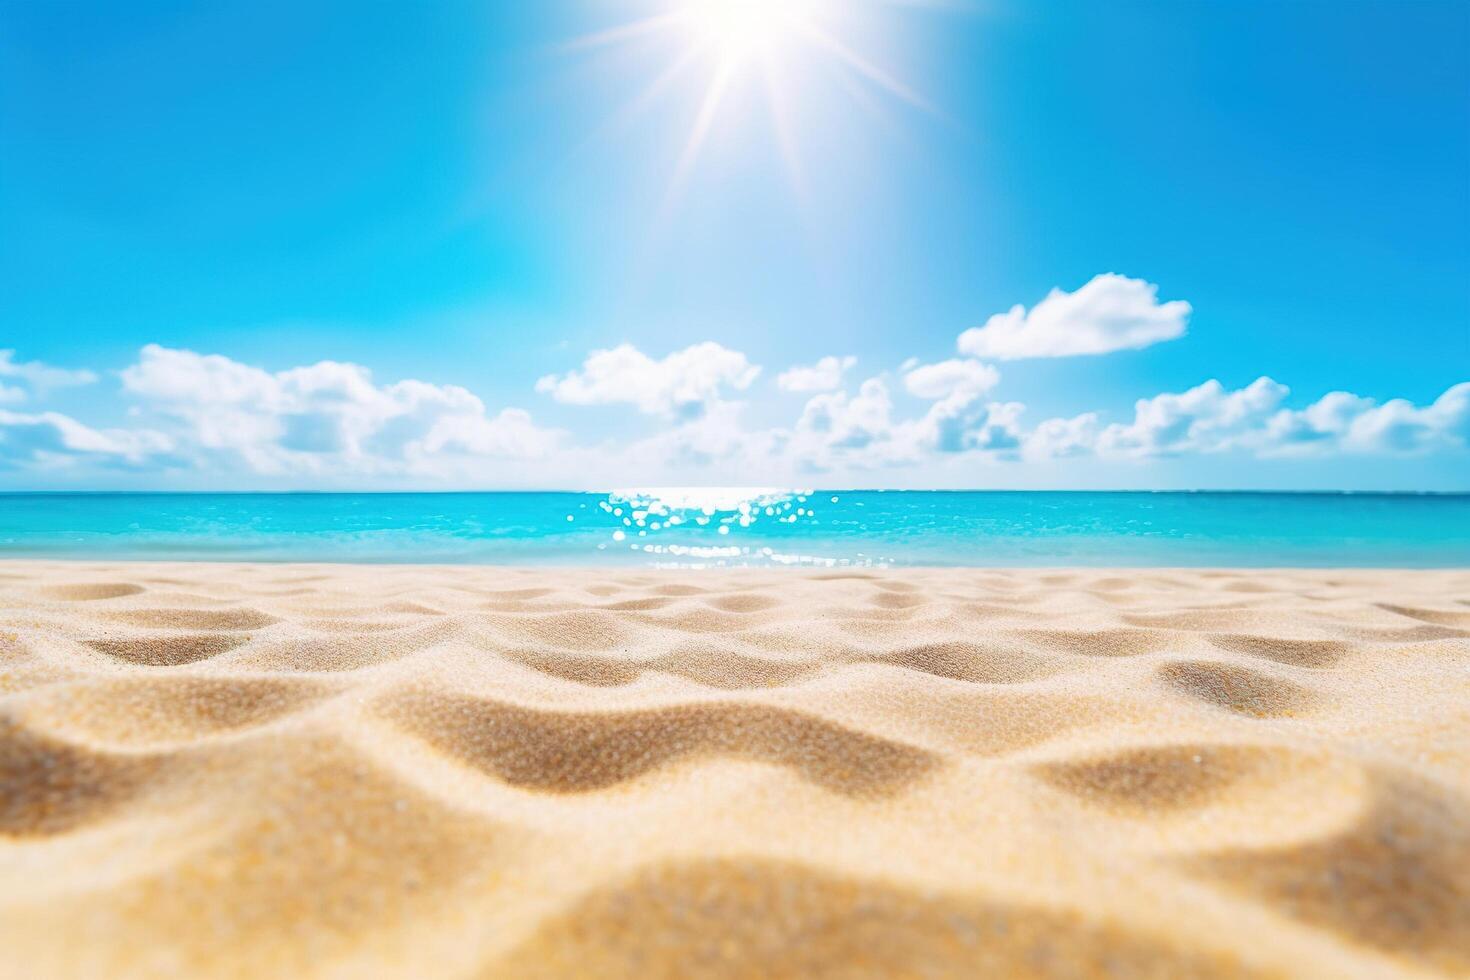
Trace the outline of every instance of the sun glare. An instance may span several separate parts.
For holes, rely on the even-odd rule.
[[[716,52],[721,58],[736,60],[764,53],[800,37],[805,31],[815,28],[816,3],[810,0],[685,0],[675,11],[695,42]]]
[[[736,85],[756,85],[762,89],[792,187],[800,194],[802,164],[796,137],[801,128],[792,116],[801,107],[824,113],[831,107],[813,103],[812,92],[799,91],[812,74],[801,70],[823,60],[849,76],[847,86],[860,106],[867,103],[860,86],[870,86],[926,111],[931,108],[911,88],[843,40],[844,14],[852,10],[837,0],[668,0],[659,13],[575,40],[575,48],[622,45],[653,40],[669,44],[673,57],[627,109],[642,108],[667,91],[698,87],[697,105],[669,184],[668,198],[676,197],[718,121],[722,105]],[[704,78],[689,86],[689,76],[703,74]],[[887,0],[869,0],[872,5],[883,5]]]

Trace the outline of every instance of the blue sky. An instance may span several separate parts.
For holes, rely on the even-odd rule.
[[[794,482],[869,486],[1469,488],[1470,310],[1470,9],[1457,2],[1090,3],[668,0],[526,4],[0,3],[0,351],[0,479],[4,487],[480,487]],[[723,70],[726,81],[696,147],[691,138]]]

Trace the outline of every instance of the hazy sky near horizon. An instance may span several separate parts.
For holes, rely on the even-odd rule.
[[[1460,2],[1089,2],[814,0],[548,0],[544,3],[0,2],[0,488],[184,488],[589,487],[719,483],[846,486],[1470,489],[1470,7]]]

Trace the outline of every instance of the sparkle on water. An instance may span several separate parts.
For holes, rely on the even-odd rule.
[[[547,492],[461,493],[138,493],[0,494],[0,557],[463,563],[546,565],[607,564],[705,566],[794,565],[823,567],[901,565],[1038,566],[1293,566],[1464,567],[1470,554],[1470,495],[1246,493],[953,492],[684,487],[623,489],[609,493]]]
[[[602,512],[623,526],[612,528],[611,543],[620,546],[636,535],[627,548],[652,557],[652,564],[660,566],[701,567],[705,565],[752,564],[887,567],[889,560],[865,555],[837,557],[779,551],[769,546],[729,545],[702,545],[660,540],[660,535],[671,535],[691,527],[712,529],[723,538],[763,522],[787,525],[819,525],[813,490],[735,487],[671,487],[615,490],[597,505]],[[832,495],[829,502],[836,504],[840,497]]]

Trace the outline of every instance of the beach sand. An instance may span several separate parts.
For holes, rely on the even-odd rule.
[[[4,976],[744,977],[1449,976],[1470,974],[1470,571],[655,571],[10,561],[0,563],[0,964]]]

